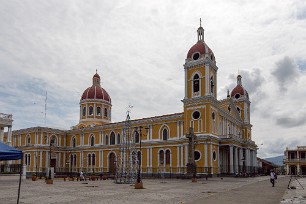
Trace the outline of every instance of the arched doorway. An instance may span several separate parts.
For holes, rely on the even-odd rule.
[[[110,153],[109,158],[109,171],[111,174],[115,174],[116,170],[116,165],[115,160],[116,162],[116,157],[114,153],[112,153],[114,152]]]

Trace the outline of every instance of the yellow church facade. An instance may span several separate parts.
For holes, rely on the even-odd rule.
[[[142,174],[154,175],[161,173],[177,175],[185,174],[188,161],[188,141],[186,137],[191,126],[197,139],[195,146],[194,156],[198,174],[209,175],[248,173],[255,173],[256,167],[257,146],[252,139],[252,126],[250,122],[250,102],[248,93],[242,85],[242,77],[237,75],[237,86],[222,100],[217,100],[217,73],[218,69],[214,54],[204,40],[204,29],[200,26],[197,31],[197,42],[188,51],[184,66],[185,74],[185,97],[181,100],[184,108],[183,112],[134,120],[130,120],[131,134],[135,141]],[[70,172],[77,173],[81,171],[98,174],[104,173],[115,174],[117,159],[120,153],[120,147],[124,133],[125,121],[113,123],[111,121],[112,101],[107,91],[101,87],[99,74],[95,73],[92,79],[92,85],[83,92],[80,101],[79,123],[70,130],[62,130],[44,127],[35,127],[13,131],[11,141],[12,146],[22,150],[24,154],[24,163],[27,167],[27,172],[45,172],[51,165],[58,174]]]

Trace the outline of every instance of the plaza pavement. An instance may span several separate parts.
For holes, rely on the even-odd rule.
[[[290,178],[282,176],[277,180],[276,187],[272,188],[269,182],[269,177],[265,177],[245,178],[233,178],[229,177],[219,178],[199,179],[197,183],[193,183],[189,180],[173,179],[144,179],[143,182],[145,189],[134,189],[134,186],[129,184],[116,184],[111,180],[87,181],[88,182],[72,181],[63,181],[63,179],[55,179],[53,185],[49,185],[45,184],[44,180],[32,181],[30,179],[23,181],[21,187],[20,204],[49,204],[53,203],[62,204],[83,204],[92,203],[96,204],[100,203],[115,204],[143,204],[147,203],[160,204],[166,204],[170,203],[177,204],[189,204],[210,203],[214,204],[223,203],[303,203],[306,196],[306,192],[297,188],[296,190],[286,189]],[[11,204],[16,203],[18,186],[18,176],[4,176],[0,175],[0,204]],[[302,184],[306,184],[306,178],[298,179]],[[292,200],[299,195],[299,199]],[[291,185],[295,185],[294,180]]]

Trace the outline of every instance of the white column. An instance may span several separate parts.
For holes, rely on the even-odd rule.
[[[147,148],[147,168],[150,167],[150,150],[151,149]]]
[[[181,157],[180,160],[181,158],[180,167],[182,167],[184,166],[184,147],[185,146],[181,145],[181,150],[180,148],[181,154],[180,153]]]
[[[103,170],[103,159],[104,153],[102,149],[101,154],[101,166]]]
[[[12,133],[12,126],[8,126],[8,135],[7,142],[10,146],[11,143]]]
[[[185,148],[185,155],[184,153],[185,163],[182,165],[185,166],[188,162],[188,144],[186,144],[184,150]]]
[[[235,157],[234,162],[234,166],[235,166],[234,170],[235,172],[233,173],[238,173],[238,147],[235,147],[235,152],[234,159]]]
[[[286,173],[288,176],[289,172],[289,166],[290,165],[286,164]]]
[[[185,66],[185,98],[187,98],[187,88],[188,84],[187,73],[187,69]]]
[[[208,153],[207,146],[207,142],[205,142],[204,147],[204,167],[208,167]]]
[[[212,146],[212,142],[210,142],[210,167],[212,167],[213,167],[213,155]],[[212,174],[212,170],[214,169],[211,168],[211,172]]]
[[[39,168],[42,168],[42,151],[40,151],[40,161]]]
[[[230,156],[229,154],[230,158],[230,174],[233,174],[234,173],[233,168],[233,147],[231,144],[229,147],[230,151],[229,152]]]
[[[300,164],[297,164],[297,175],[301,174],[300,173]]]
[[[177,167],[181,166],[180,165],[180,146],[177,146],[177,155],[176,153],[177,157]]]
[[[45,161],[45,166],[46,168],[49,167],[49,153],[47,150],[46,152],[45,156],[46,154]]]
[[[239,148],[239,164],[242,169],[243,163],[243,148]],[[239,171],[239,173],[240,173],[240,172]]]
[[[2,126],[0,129],[0,141],[3,142],[4,134],[4,128]]]

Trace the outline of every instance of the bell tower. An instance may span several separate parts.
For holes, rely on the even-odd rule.
[[[195,134],[203,134],[209,131],[208,124],[205,124],[206,118],[211,113],[211,109],[206,104],[212,100],[217,100],[217,73],[218,67],[216,66],[216,62],[214,54],[208,46],[205,41],[204,36],[204,29],[201,24],[201,18],[200,20],[200,26],[197,30],[197,42],[188,51],[184,66],[185,74],[185,96],[182,101],[184,104],[185,130],[189,130],[189,128],[193,126]]]

